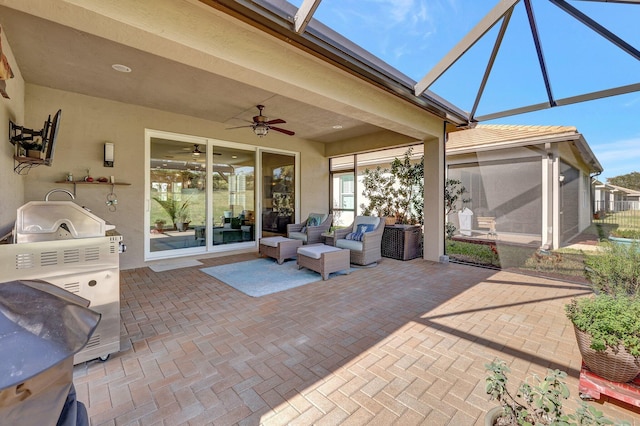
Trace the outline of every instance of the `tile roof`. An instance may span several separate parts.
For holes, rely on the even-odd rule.
[[[523,142],[529,140],[536,140],[547,137],[568,134],[574,135],[578,133],[576,127],[572,126],[546,126],[524,125],[479,125],[472,129],[465,130],[449,133],[446,147],[447,151],[455,149],[497,145],[512,142]]]
[[[628,195],[631,195],[636,196],[640,195],[640,191],[619,186],[608,183],[606,185],[610,187],[619,191],[624,192]]]

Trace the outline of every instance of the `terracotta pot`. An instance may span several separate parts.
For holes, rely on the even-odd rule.
[[[605,379],[615,382],[625,383],[630,381],[640,374],[640,360],[629,354],[625,348],[620,346],[617,354],[610,348],[602,352],[598,352],[591,348],[591,336],[575,327],[574,329],[579,349],[585,365],[594,373]]]

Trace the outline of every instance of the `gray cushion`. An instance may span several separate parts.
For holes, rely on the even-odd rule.
[[[306,242],[307,240],[307,234],[303,232],[289,232],[288,234],[288,238],[293,239],[304,241]]]
[[[340,248],[344,248],[355,251],[361,251],[363,250],[363,246],[361,241],[350,240],[344,239],[339,239],[335,242],[335,246]]]
[[[340,249],[332,246],[322,245],[324,244],[314,245],[304,246],[297,249],[297,254],[316,259],[320,259],[322,254],[329,252],[340,251]]]
[[[261,238],[260,240],[260,244],[267,246],[273,247],[277,247],[280,242],[285,241],[291,241],[291,239],[285,237],[279,236],[274,236],[276,237],[271,237]]]

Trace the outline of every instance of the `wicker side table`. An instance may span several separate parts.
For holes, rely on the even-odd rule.
[[[391,258],[401,260],[410,260],[420,256],[420,245],[421,227],[418,225],[389,225],[385,227],[382,238],[381,253],[383,257]]]

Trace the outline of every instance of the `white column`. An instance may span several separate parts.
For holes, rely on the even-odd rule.
[[[444,228],[445,224],[444,207],[444,183],[445,175],[444,152],[444,134],[436,140],[424,142],[424,208],[423,212],[424,216],[424,251],[423,258],[427,260],[438,262],[444,254]]]
[[[560,246],[561,216],[560,207],[560,161],[556,151],[554,148],[552,170],[553,168],[551,184],[553,194],[552,195],[552,205],[553,203],[552,214],[553,242],[552,249],[558,249]]]

